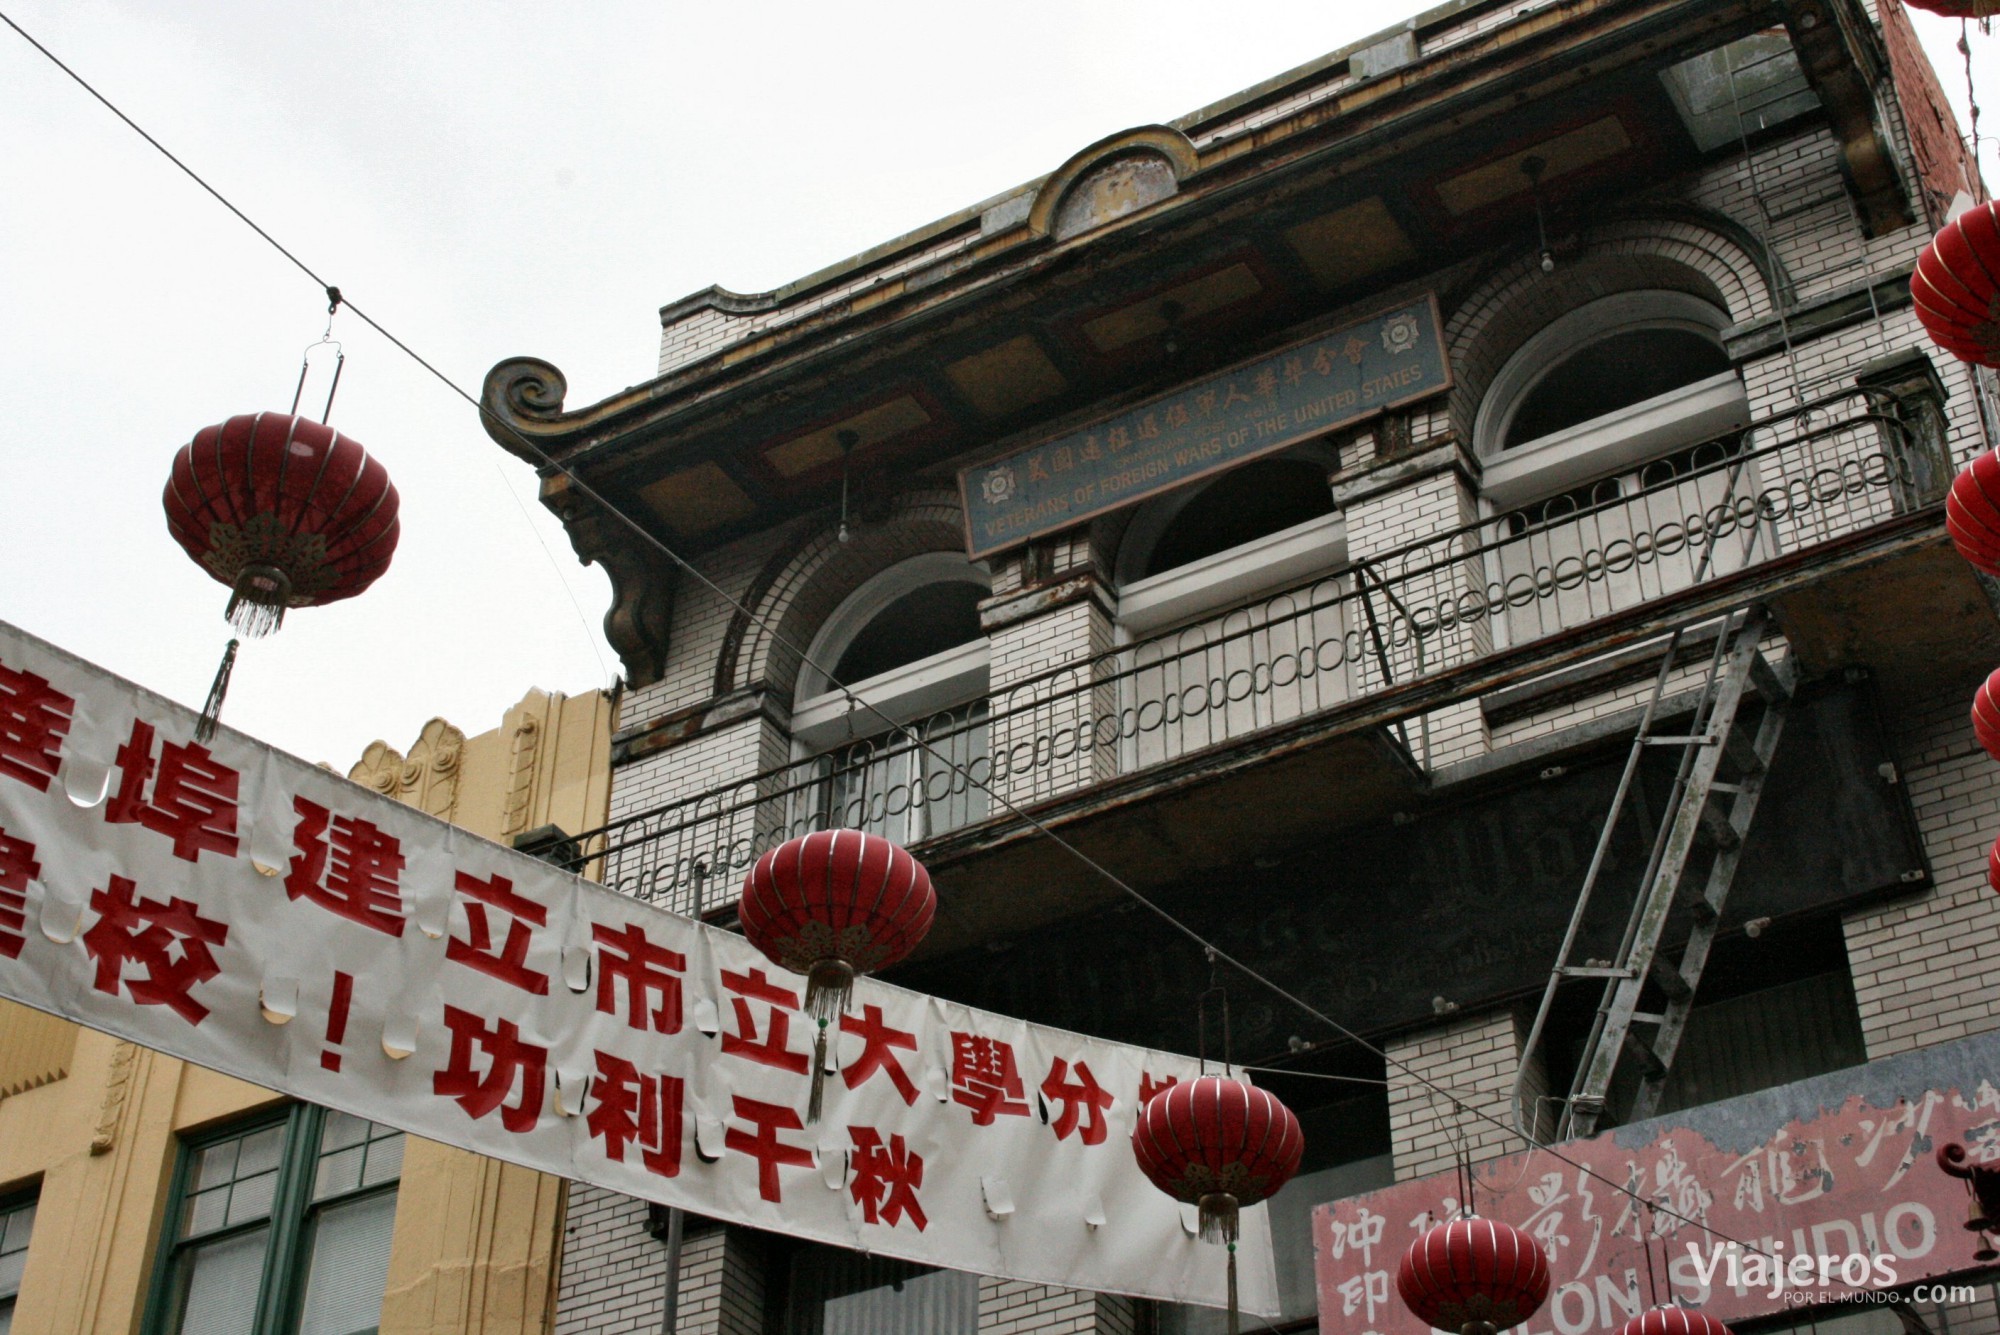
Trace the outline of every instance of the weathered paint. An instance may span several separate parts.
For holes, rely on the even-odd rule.
[[[1937,1169],[1931,1156],[1941,1142],[1964,1142],[1974,1162],[2000,1162],[2000,1034],[1986,1034],[1636,1124],[1589,1139],[1485,1162],[1472,1170],[1476,1212],[1529,1230],[1549,1253],[1553,1283],[1550,1299],[1522,1335],[1584,1335],[1614,1329],[1643,1308],[1675,1300],[1724,1321],[1748,1320],[1815,1303],[1971,1270],[1977,1236],[1963,1229],[1966,1188]],[[1427,1328],[1394,1295],[1394,1271],[1414,1235],[1457,1210],[1458,1178],[1446,1172],[1320,1207],[1313,1215],[1322,1331],[1365,1329],[1373,1335],[1421,1335]],[[1733,1241],[1773,1257],[1814,1257],[1812,1282],[1753,1283],[1755,1256],[1745,1249],[1733,1273],[1725,1254],[1711,1271],[1712,1248]],[[1826,1284],[1819,1281],[1821,1256],[1831,1258]],[[1637,1200],[1604,1181],[1629,1184]]]

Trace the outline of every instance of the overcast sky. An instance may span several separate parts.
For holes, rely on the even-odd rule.
[[[561,367],[575,408],[654,374],[660,305],[713,283],[747,293],[771,288],[1052,169],[1079,147],[1125,127],[1174,118],[1419,11],[1406,1],[1272,0],[1248,4],[1018,0],[1001,8],[858,0],[843,4],[507,3],[0,0],[5,11],[361,306],[474,393],[492,363],[526,353]],[[312,284],[18,38],[0,28],[0,382],[0,618],[177,699],[199,705],[227,637],[226,595],[168,538],[158,500],[173,453],[199,428],[234,414],[289,405],[303,349],[322,334],[325,301]],[[331,419],[384,462],[402,494],[402,541],[392,569],[360,599],[293,613],[277,637],[245,645],[224,717],[285,750],[344,768],[376,737],[405,748],[434,714],[479,733],[532,686],[575,693],[610,684],[619,667],[599,628],[609,589],[536,502],[532,471],[491,444],[470,408],[349,315],[334,324],[349,357]],[[1955,24],[1917,16],[1949,88],[1962,97]],[[1975,36],[1983,94],[2000,105],[1993,39]]]

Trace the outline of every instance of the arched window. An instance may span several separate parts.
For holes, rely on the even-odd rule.
[[[1573,352],[1546,370],[1514,410],[1500,446],[1505,451],[1731,371],[1731,362],[1712,337],[1680,327],[1649,327],[1614,333]]]
[[[1499,642],[1520,643],[1632,606],[1760,559],[1760,527],[1739,525],[1712,543],[1686,541],[1707,514],[1734,506],[1756,488],[1755,462],[1743,453],[1749,399],[1721,341],[1729,317],[1721,307],[1683,291],[1651,290],[1620,293],[1588,303],[1553,321],[1523,344],[1497,373],[1475,420],[1484,501],[1498,517],[1486,552],[1489,580],[1510,593],[1495,626]]]
[[[1120,546],[1116,567],[1120,623],[1128,634],[1139,635],[1197,616],[1260,592],[1280,589],[1334,566],[1344,553],[1344,532],[1327,484],[1334,461],[1330,450],[1315,446],[1240,465],[1216,478],[1152,502],[1135,514]]]
[[[905,560],[873,577],[841,603],[815,637],[800,673],[793,713],[793,739],[804,755],[818,754],[823,781],[812,795],[810,819],[831,826],[865,828],[905,844],[984,817],[984,794],[963,771],[977,761],[983,778],[990,649],[980,627],[978,604],[991,590],[986,570],[955,553],[931,553]],[[911,741],[902,729],[913,731],[925,744]]]
[[[1748,422],[1748,398],[1721,341],[1730,318],[1719,306],[1687,293],[1665,289],[1619,293],[1587,304],[1555,320],[1524,343],[1497,373],[1475,420],[1475,447],[1485,466],[1484,492],[1496,508],[1506,510],[1566,493],[1600,478],[1638,469],[1650,461],[1742,429]]]

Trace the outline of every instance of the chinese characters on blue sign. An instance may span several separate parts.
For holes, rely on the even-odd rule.
[[[1449,389],[1451,381],[1434,299],[1430,295],[1356,321],[959,474],[972,557],[981,557],[1357,421],[1377,412]]]

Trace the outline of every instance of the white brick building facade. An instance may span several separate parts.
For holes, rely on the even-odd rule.
[[[1334,831],[1435,830],[1506,785],[1562,784],[1627,745],[1670,630],[1691,636],[1661,693],[1668,714],[1700,692],[1718,618],[1753,603],[1775,609],[1765,653],[1861,709],[1889,759],[1829,784],[1867,784],[1881,810],[1907,813],[1911,842],[1889,881],[1847,892],[1812,885],[1778,931],[1842,957],[1832,974],[1859,1062],[2000,1028],[2000,899],[1986,885],[1986,850],[2000,829],[2000,770],[1972,739],[1965,708],[2000,628],[1981,588],[1946,556],[1938,504],[1947,472],[1986,446],[1984,384],[1926,341],[1907,297],[1907,274],[1952,192],[1906,128],[1910,106],[1932,116],[1900,10],[1854,0],[1849,59],[1877,100],[1880,164],[1857,149],[1852,106],[1811,26],[1767,30],[1722,6],[1460,2],[1105,156],[1139,154],[1168,134],[1185,145],[1174,194],[1064,235],[1093,170],[1087,155],[1031,186],[771,295],[698,294],[663,311],[661,385],[743,393],[845,337],[882,354],[835,377],[807,378],[712,447],[749,514],[700,533],[658,513],[704,577],[674,579],[656,675],[623,694],[607,880],[722,920],[749,858],[859,793],[851,823],[920,833],[967,935],[997,954],[1105,911],[1113,890],[1036,842],[1024,810],[1147,887],[1341,858]],[[981,566],[976,653],[880,687],[832,744],[797,736],[805,649],[884,572],[923,555],[965,551],[970,530],[954,477],[1310,334],[1425,293],[1436,296],[1450,388],[1289,450],[1318,468],[1338,547],[1296,522],[1174,563],[1172,534],[1231,532],[1229,514],[1181,522],[1216,478],[1101,513],[993,554]],[[1313,1171],[1416,1178],[1519,1149],[1515,1111],[1551,1133],[1578,1054],[1551,1040],[1524,1051],[1539,980],[1487,991],[1442,966],[1401,987],[1416,1006],[1364,1029],[1375,1057],[1276,1005],[1247,1022],[1320,1075],[1365,1075],[1368,1132]],[[557,1331],[659,1330],[668,1263],[638,1201],[571,1187]],[[1568,360],[1521,369],[1541,332],[1597,318],[1575,350],[1660,330],[1693,331],[1723,366],[1524,441],[1506,434]],[[680,1331],[823,1335],[798,1313],[796,1248],[690,1220],[677,1278]],[[1203,1316],[984,1276],[963,1290],[980,1335],[1207,1331]],[[1097,303],[1028,334],[1048,369],[996,389],[973,375],[977,327],[937,292],[997,322],[1035,319],[1039,263]],[[1733,95],[1737,57],[1761,52],[1789,111],[1701,146],[1689,68],[1723,48]],[[786,475],[783,448],[904,393],[927,424],[893,448],[850,430],[851,462]],[[1342,268],[1373,245],[1390,258],[1286,300],[1201,324],[1194,278],[1240,265],[1261,294]],[[1304,195],[1374,207],[1334,251],[1312,250]],[[1549,897],[1564,912],[1602,817],[1562,831]],[[1409,146],[1378,178],[1358,127],[1349,162],[1310,154],[1350,124]],[[936,320],[937,352],[911,352],[921,392],[892,369],[896,320]],[[1229,181],[1186,266],[1157,239]],[[978,857],[1018,902],[960,900],[948,869]],[[927,431],[1004,391],[1020,400],[953,438]],[[936,721],[930,755],[893,739],[886,718]],[[1749,970],[1767,967],[1762,918],[1730,938]],[[1681,120],[1646,124],[1620,107],[1667,105],[1675,88]],[[1132,354],[1090,330],[1152,328]],[[1285,237],[1248,260],[1221,239]],[[1689,433],[1696,387],[1720,405]],[[1262,199],[1278,220],[1267,235],[1242,199]],[[1457,110],[1461,135],[1415,134]],[[824,673],[862,640],[825,643]],[[1287,949],[1275,924],[1245,949]],[[1269,1001],[1237,979],[1238,1006]],[[1533,103],[1518,80],[1547,72]]]

